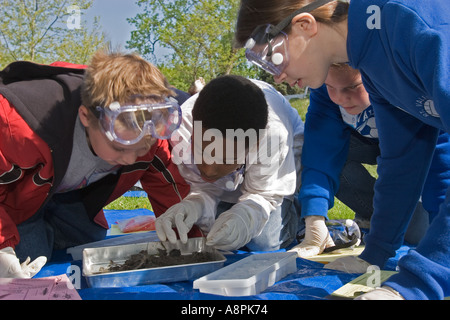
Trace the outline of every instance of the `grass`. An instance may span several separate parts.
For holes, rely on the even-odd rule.
[[[127,210],[140,209],[144,208],[147,209],[152,210],[152,208],[148,198],[144,197],[143,198],[129,197],[121,197],[104,208],[110,210]],[[333,208],[329,211],[328,215],[329,219],[353,219],[355,215],[353,211],[336,198],[335,199],[335,204]],[[295,99],[291,100],[291,105],[296,109],[304,122],[307,110],[309,103],[309,98],[305,99]],[[376,176],[376,166],[366,166],[372,175]]]
[[[106,205],[105,209],[110,210],[126,210],[143,209],[147,209],[152,211],[152,207],[147,197],[126,197],[122,196],[111,203],[107,206]]]

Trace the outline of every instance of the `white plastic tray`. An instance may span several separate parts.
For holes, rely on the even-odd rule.
[[[290,252],[274,252],[276,253],[257,254],[250,256],[219,270],[216,271],[194,281],[193,288],[201,290],[199,292],[226,296],[244,296],[255,295],[269,287],[289,274],[297,271],[296,258],[298,254]]]

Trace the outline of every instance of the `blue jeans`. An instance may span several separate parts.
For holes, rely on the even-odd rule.
[[[362,164],[377,165],[377,158],[380,154],[379,145],[363,137],[356,133],[352,133],[350,141],[349,152],[348,157],[340,176],[340,187],[336,195],[338,199],[355,212],[355,219],[358,223],[362,223],[361,227],[369,223],[373,213],[373,208],[374,186],[376,180],[367,170]],[[405,241],[413,245],[418,244],[425,234],[429,226],[429,213],[424,209],[421,201],[419,201],[405,235]]]
[[[297,197],[293,197],[296,199],[292,200],[285,198],[280,206],[270,213],[269,219],[263,229],[261,234],[251,240],[244,248],[251,251],[274,251],[288,247],[296,238],[301,213],[299,204]],[[235,204],[224,202],[219,202],[217,209],[216,218],[222,213],[230,209]]]
[[[17,226],[20,237],[20,242],[15,248],[16,256],[23,262],[28,256],[33,260],[40,256],[44,256],[51,260],[53,250],[58,250],[91,242],[103,240],[106,236],[107,230],[92,221],[88,216],[77,191],[54,195],[44,207],[28,220]]]

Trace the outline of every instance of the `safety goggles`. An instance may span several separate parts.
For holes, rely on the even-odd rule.
[[[288,48],[288,38],[287,34],[281,31],[276,36],[272,36],[271,33],[272,25],[263,25],[256,28],[250,39],[247,42],[245,46],[246,51],[245,54],[247,59],[251,62],[274,76],[279,76],[289,63]]]
[[[220,189],[227,191],[234,191],[238,189],[239,185],[243,182],[245,174],[245,168],[246,168],[245,164],[233,172],[211,183]]]
[[[289,63],[288,46],[288,36],[283,30],[289,25],[294,17],[299,14],[305,12],[310,12],[334,0],[317,0],[294,12],[275,26],[270,24],[257,26],[244,46],[246,50],[245,54],[247,59],[252,63],[274,76],[280,76]]]
[[[149,135],[159,139],[169,139],[174,132],[179,128],[182,120],[182,112],[180,107],[174,99],[167,99],[162,102],[147,102],[150,101],[157,101],[162,98],[148,97],[142,99],[143,103],[126,104],[122,106],[119,102],[114,102],[107,107],[97,107],[96,109],[98,118],[102,129],[109,140],[117,142],[124,145],[132,145],[138,143],[144,136]]]

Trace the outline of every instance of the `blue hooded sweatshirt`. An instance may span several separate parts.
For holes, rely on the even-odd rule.
[[[450,5],[448,0],[355,0],[350,2],[347,47],[350,65],[360,71],[374,109],[379,136],[381,155],[378,162],[379,177],[375,186],[374,211],[370,231],[366,238],[366,247],[360,258],[382,267],[400,243],[426,179],[440,128],[450,133]],[[450,295],[450,191],[448,191],[445,200],[425,237],[418,246],[399,261],[400,272],[389,279],[385,284],[400,292],[407,299],[440,299]],[[394,197],[397,201],[388,201]]]

